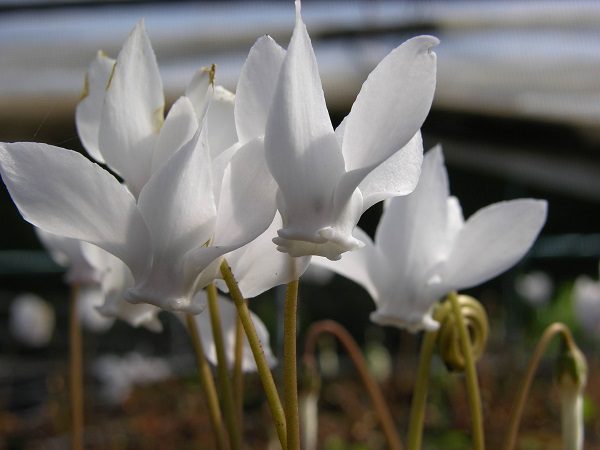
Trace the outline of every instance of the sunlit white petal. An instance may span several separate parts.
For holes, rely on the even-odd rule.
[[[529,199],[521,199],[493,204],[480,210],[468,219],[457,236],[446,262],[441,276],[446,284],[457,289],[462,289],[474,286],[490,279],[505,271],[523,257],[526,252],[530,249],[546,219],[547,205],[545,201]]]
[[[89,67],[85,80],[83,96],[77,107],[75,115],[75,120],[79,137],[88,154],[98,162],[103,163],[104,159],[99,148],[98,143],[100,123],[105,94],[108,82],[114,68],[115,60],[107,56],[103,52],[99,51],[96,57]]]
[[[263,36],[256,41],[249,53],[241,72],[236,91],[235,108],[235,118],[239,141],[243,142],[264,135],[269,110],[282,63],[285,56],[285,50],[281,47],[269,36]]]
[[[152,167],[152,173],[156,172],[165,162],[185,144],[190,141],[198,129],[199,123],[192,105],[190,101],[187,97],[180,97],[173,105],[166,117],[157,140],[153,154]]]
[[[116,64],[105,95],[99,134],[99,144],[101,152],[109,166],[123,177],[127,185],[136,197],[150,175],[154,145],[163,120],[164,102],[161,80],[155,56],[142,22],[140,22],[130,34],[118,56]]]
[[[361,89],[346,120],[343,144],[343,152],[347,171],[379,164],[408,143],[425,120],[431,105],[435,88],[436,74],[436,55],[430,49],[440,42],[432,36],[418,36],[405,42],[386,56],[370,74]]]
[[[44,230],[54,234],[90,242],[99,246],[123,260],[138,278],[144,275],[151,261],[151,248],[149,232],[131,193],[110,174],[78,153],[49,145],[30,143],[0,144],[0,171],[13,200],[26,220]]]

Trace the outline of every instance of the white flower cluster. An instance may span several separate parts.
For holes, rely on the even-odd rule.
[[[494,276],[516,262],[530,246],[545,221],[546,202],[523,199],[487,207],[464,222],[456,198],[450,197],[440,149],[430,152],[424,162],[420,129],[429,111],[435,91],[437,38],[421,35],[403,43],[383,59],[366,79],[346,119],[334,130],[328,114],[313,48],[296,1],[296,25],[287,51],[266,35],[256,40],[242,69],[235,95],[216,84],[215,66],[198,71],[183,94],[164,115],[165,100],[156,59],[142,21],[131,33],[115,61],[100,52],[90,66],[76,118],[80,138],[92,162],[78,152],[38,143],[0,143],[0,169],[4,183],[24,218],[55,242],[47,246],[67,256],[70,282],[97,285],[106,299],[101,312],[158,330],[158,309],[196,314],[202,311],[201,289],[218,279],[221,260],[226,257],[246,298],[254,296],[274,286],[294,280],[305,271],[313,255],[326,258],[324,264],[364,285],[376,300],[375,322],[417,329],[437,326],[429,314],[432,304],[448,290],[469,287]],[[373,204],[389,199],[374,243],[355,226],[364,211]]]

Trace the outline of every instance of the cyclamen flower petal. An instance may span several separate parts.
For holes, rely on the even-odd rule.
[[[199,127],[199,122],[192,104],[188,97],[182,96],[173,104],[166,117],[155,145],[152,161],[152,173],[157,172],[160,167],[174,154],[192,139]]]
[[[269,36],[263,36],[257,40],[251,49],[242,69],[236,90],[235,109],[235,120],[239,141],[244,142],[264,135],[269,110],[279,74],[285,55],[285,50],[281,47]]]
[[[547,205],[545,201],[524,199],[498,203],[482,209],[465,222],[457,199],[449,196],[447,176],[440,147],[426,154],[419,183],[412,195],[389,199],[377,229],[374,244],[363,238],[367,245],[362,249],[343,256],[341,264],[320,258],[313,258],[314,262],[329,268],[363,285],[372,294],[377,308],[371,316],[372,320],[383,325],[392,325],[414,331],[422,329],[433,330],[439,326],[431,317],[431,310],[437,300],[450,291],[468,288],[489,280],[516,263],[532,245],[545,221]]]
[[[85,78],[83,97],[79,103],[76,110],[75,120],[79,137],[88,154],[99,163],[104,163],[104,158],[101,153],[98,142],[100,123],[105,94],[107,85],[114,69],[115,60],[107,56],[103,52],[99,51],[95,59],[90,65]]]
[[[162,83],[153,49],[141,21],[131,33],[120,52],[105,95],[99,132],[99,144],[101,152],[109,166],[123,177],[136,197],[151,174],[152,154],[156,139],[163,122],[164,102]]]
[[[57,235],[85,241],[95,244],[116,256],[127,264],[136,278],[142,278],[149,269],[151,262],[151,241],[149,231],[132,194],[109,173],[76,152],[38,143],[0,144],[0,172],[12,198],[25,220],[46,231]]]
[[[281,67],[266,125],[265,146],[268,166],[279,187],[278,206],[283,218],[283,225],[274,241],[280,250],[294,256],[319,255],[338,260],[342,252],[360,248],[363,244],[351,234],[362,213],[375,202],[393,195],[404,195],[413,189],[418,178],[422,150],[418,131],[430,107],[435,86],[435,54],[429,50],[439,41],[429,36],[417,37],[398,47],[377,66],[366,81],[348,117],[335,133],[328,116],[314,53],[297,2],[296,25]],[[381,165],[386,165],[379,174],[367,180],[368,175]],[[396,158],[396,152],[403,152],[403,156]]]
[[[440,43],[437,38],[430,36],[418,36],[407,41],[395,49],[382,60],[370,74],[364,83],[348,116],[342,148],[347,171],[377,165],[389,157],[409,142],[423,123],[430,109],[436,84],[435,55],[430,49]]]

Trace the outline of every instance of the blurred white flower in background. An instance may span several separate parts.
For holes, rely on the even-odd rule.
[[[520,296],[530,305],[534,307],[539,307],[547,305],[549,302],[553,293],[554,287],[553,281],[549,275],[542,271],[533,271],[526,274],[520,275],[515,282],[515,289]]]
[[[600,281],[591,279],[590,277],[583,275],[576,278],[573,288],[573,296],[575,313],[583,329],[590,334],[600,338]]]
[[[16,297],[11,304],[10,309],[10,316],[9,329],[14,338],[26,346],[37,348],[46,346],[51,341],[55,326],[55,312],[51,305],[46,301],[34,294],[29,293],[25,293]]]
[[[217,298],[225,351],[228,366],[232,369],[235,358],[236,330],[238,317],[236,308],[231,300],[219,295]],[[205,311],[194,316],[201,338],[206,358],[213,366],[217,366],[217,354],[208,307],[208,300],[205,291],[201,291],[196,294],[195,300]],[[269,367],[274,367],[278,362],[270,347],[270,339],[268,330],[262,320],[255,314],[251,312],[251,316],[263,349]],[[256,365],[249,343],[244,333],[242,368],[243,372],[257,372]],[[183,315],[177,314],[178,318],[185,324],[185,319]]]
[[[94,364],[94,374],[102,384],[101,393],[108,401],[115,403],[119,403],[125,400],[135,386],[139,386],[156,383],[168,379],[172,374],[172,370],[168,362],[163,358],[145,356],[137,352],[131,352],[122,356],[111,354],[100,357]]]

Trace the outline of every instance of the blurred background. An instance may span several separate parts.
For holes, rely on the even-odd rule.
[[[449,167],[451,192],[459,198],[466,217],[489,203],[525,196],[549,200],[549,218],[539,240],[526,258],[510,272],[470,292],[485,303],[493,329],[487,353],[479,364],[490,444],[502,439],[514,392],[536,339],[547,324],[559,319],[572,327],[589,360],[591,373],[586,399],[587,449],[600,449],[600,388],[595,381],[600,365],[600,289],[598,268],[600,244],[600,2],[592,1],[303,1],[303,13],[315,50],[334,126],[347,114],[363,81],[379,60],[407,38],[423,33],[438,36],[438,82],[433,108],[423,128],[426,149],[441,142]],[[74,123],[74,109],[81,94],[85,70],[99,48],[115,58],[129,31],[143,17],[158,59],[168,103],[180,96],[196,69],[216,63],[216,81],[232,91],[247,53],[257,36],[269,34],[286,47],[294,22],[293,1],[36,1],[0,0],[0,142],[37,141],[82,151]],[[68,447],[68,408],[65,378],[67,347],[68,288],[62,281],[63,269],[53,263],[2,187],[0,191],[0,410],[0,449],[55,449]],[[201,413],[202,399],[195,381],[194,361],[183,327],[163,313],[164,333],[157,335],[119,323],[100,333],[89,330],[84,333],[86,373],[86,435],[89,448],[203,448],[208,423]],[[373,307],[367,293],[351,282],[314,271],[301,286],[301,334],[312,321],[331,317],[345,325],[365,349],[385,388],[400,427],[406,424],[420,337],[372,326],[368,317]],[[327,449],[381,448],[380,434],[368,403],[349,366],[332,341],[322,341],[325,369],[321,399],[320,446]],[[425,448],[463,449],[469,446],[464,390],[460,378],[450,377],[440,361],[434,371]],[[558,395],[552,381],[552,356],[544,364],[525,417],[520,449],[560,448]],[[31,343],[9,330],[21,294],[39,296],[54,324],[47,337]],[[256,419],[246,421],[249,447],[264,448],[267,436],[260,418],[264,413],[257,384],[248,395],[247,407]],[[276,291],[252,300],[251,307],[267,322],[275,347],[280,337]],[[376,205],[363,218],[360,225],[372,235],[382,209]],[[111,373],[111,369],[129,366],[129,378]]]

